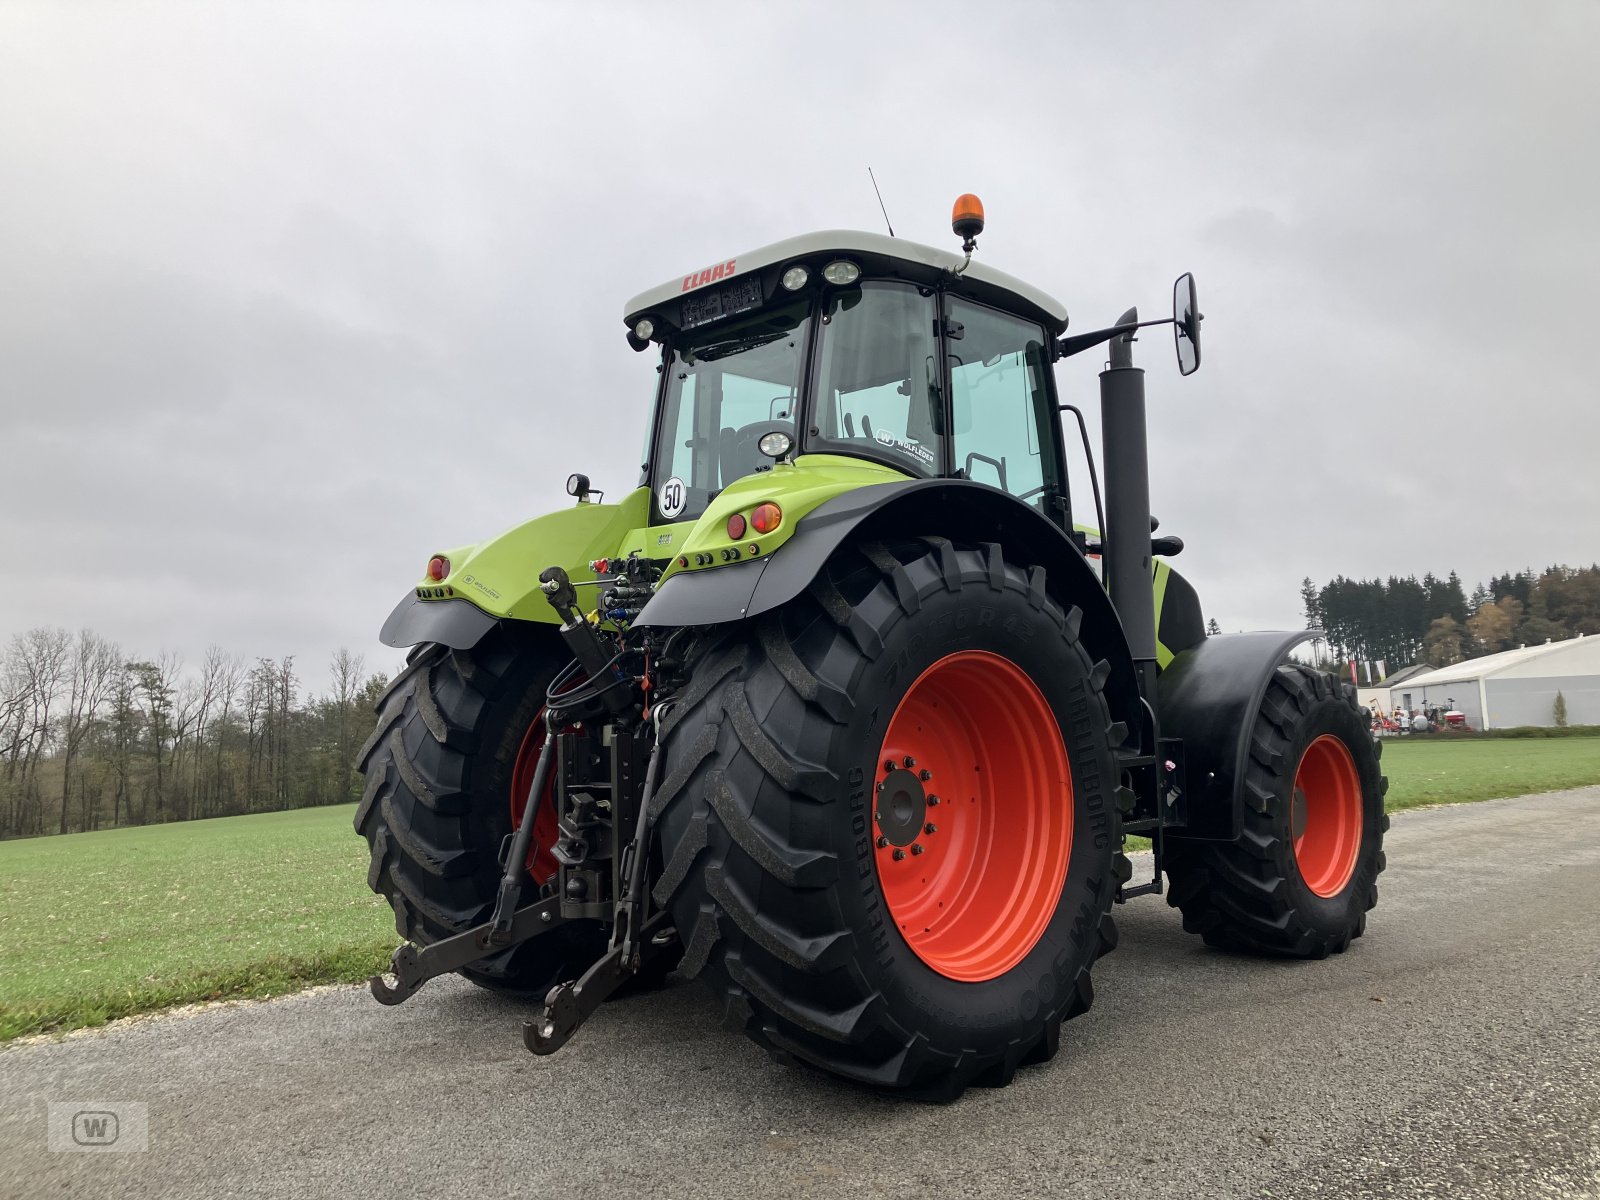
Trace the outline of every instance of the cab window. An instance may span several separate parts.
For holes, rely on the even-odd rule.
[[[778,428],[793,432],[810,321],[809,306],[802,302],[683,336],[673,342],[665,358],[666,379],[654,465],[657,518],[664,520],[688,520],[699,516],[715,495],[734,480],[771,465],[758,449],[760,435]]]
[[[939,399],[934,297],[911,285],[882,281],[870,281],[828,295],[824,304],[811,449],[874,458],[913,475],[937,475],[943,470],[944,449],[938,421]]]
[[[1048,342],[1041,326],[961,299],[947,300],[946,340],[950,374],[954,468],[964,477],[995,486],[1033,504],[1053,520],[1060,517],[1051,500],[1061,492],[1056,447],[1057,414],[1050,395]]]

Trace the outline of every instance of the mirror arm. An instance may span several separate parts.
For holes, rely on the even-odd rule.
[[[1169,317],[1140,322],[1132,322],[1078,335],[1061,338],[1056,344],[1058,358],[1069,357],[1104,343],[1121,334],[1130,333],[1138,329],[1175,323],[1175,319]]]

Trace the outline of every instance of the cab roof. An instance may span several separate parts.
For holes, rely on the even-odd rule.
[[[832,259],[845,256],[858,264],[866,277],[889,277],[932,286],[942,282],[952,291],[1046,323],[1052,336],[1059,336],[1069,323],[1065,305],[1044,292],[975,258],[958,280],[952,283],[953,273],[963,262],[962,254],[875,233],[847,230],[831,230],[805,234],[740,254],[678,277],[634,297],[625,306],[623,317],[629,327],[646,314],[670,320],[682,297],[700,289],[752,274],[777,276],[790,265],[805,263],[815,276]]]

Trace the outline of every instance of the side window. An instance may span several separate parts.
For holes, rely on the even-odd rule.
[[[947,349],[949,355],[955,468],[965,477],[996,486],[1034,504],[1054,520],[1059,516],[1048,503],[1060,490],[1055,445],[1057,415],[1050,401],[1048,344],[1039,325],[954,298],[948,300]]]
[[[782,308],[763,311],[731,325],[696,331],[673,340],[664,360],[665,379],[652,475],[657,494],[656,517],[665,520],[688,520],[698,516],[717,493],[733,481],[770,465],[757,446],[761,433],[793,423],[804,372],[811,319],[809,302],[799,301]],[[673,490],[679,499],[664,505],[661,489],[675,479],[681,486]]]
[[[935,475],[942,470],[942,448],[938,425],[937,346],[934,334],[934,300],[911,285],[874,281],[830,294],[825,305],[811,449],[856,454],[866,452],[912,474]]]

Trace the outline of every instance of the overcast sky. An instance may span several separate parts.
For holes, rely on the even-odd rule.
[[[1180,380],[1159,331],[1137,350],[1148,373],[1154,511],[1190,546],[1178,563],[1224,628],[1298,627],[1300,578],[1460,570],[1468,585],[1495,572],[1600,558],[1594,297],[1600,294],[1600,5],[1570,4],[761,4],[26,4],[2,0],[0,31],[0,637],[36,624],[90,626],[136,652],[295,654],[317,690],[329,652],[345,645],[387,666],[376,630],[435,548],[475,540],[562,503],[565,475],[583,469],[614,495],[632,485],[654,371],[625,345],[619,312],[627,297],[669,278],[812,228],[881,227],[865,168],[875,169],[899,235],[950,247],[949,202],[970,189],[989,211],[979,256],[1063,299],[1079,331],[1108,323],[1130,304],[1160,316],[1177,273],[1194,270],[1206,319],[1203,370]],[[1096,358],[1088,353],[1057,368],[1063,392],[1094,409]]]

